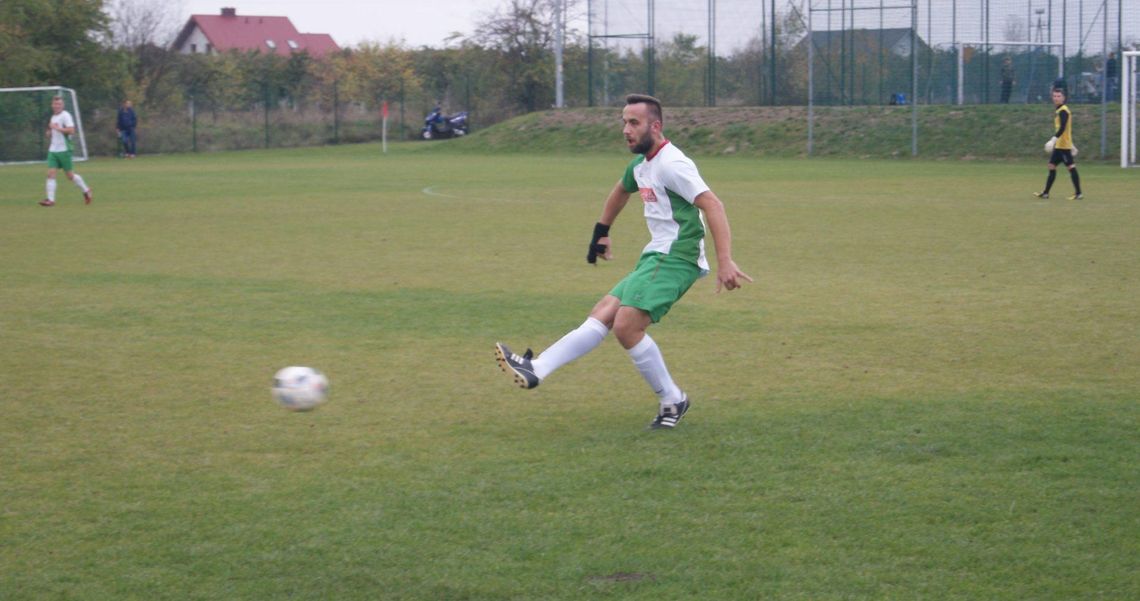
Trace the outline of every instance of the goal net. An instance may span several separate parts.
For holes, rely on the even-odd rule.
[[[1046,103],[1050,101],[1050,93],[1053,83],[1063,75],[1063,62],[1057,58],[1062,46],[1058,43],[1044,42],[1017,42],[977,41],[973,42],[959,42],[956,54],[957,104],[1011,103],[1015,104]],[[1072,91],[1080,94],[1079,89]]]
[[[72,115],[76,124],[76,131],[71,137],[73,149],[73,160],[84,161],[88,159],[87,147],[76,93],[71,88],[51,87],[0,88],[0,164],[39,163],[46,159],[50,141],[46,134],[52,113],[51,104],[53,96],[61,96],[64,102],[64,109]]]
[[[1140,51],[1130,51],[1122,53],[1121,90],[1121,167],[1139,167],[1137,152],[1137,138],[1138,134],[1137,121],[1137,110],[1140,103],[1138,78],[1140,78]]]

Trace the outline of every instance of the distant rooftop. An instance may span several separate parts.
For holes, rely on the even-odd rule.
[[[339,51],[339,47],[329,34],[317,33],[300,33],[288,17],[276,16],[239,16],[235,8],[222,8],[219,15],[192,15],[173,43],[173,48],[184,54],[209,54],[233,50],[240,51],[256,51],[286,56],[296,52],[308,51],[311,56],[318,58]]]

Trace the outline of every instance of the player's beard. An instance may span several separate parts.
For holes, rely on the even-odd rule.
[[[630,151],[635,154],[646,154],[653,148],[654,140],[648,131],[647,133],[638,140],[636,144],[630,147]]]

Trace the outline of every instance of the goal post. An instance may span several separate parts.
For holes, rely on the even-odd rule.
[[[1137,152],[1137,110],[1140,99],[1138,95],[1138,78],[1140,78],[1140,51],[1127,51],[1122,53],[1122,58],[1120,71],[1121,83],[1121,125],[1120,152],[1122,168],[1135,167],[1139,166]]]
[[[1021,42],[999,41],[961,41],[954,43],[957,47],[956,58],[957,97],[955,102],[959,105],[965,104],[965,82],[966,61],[965,57],[967,48],[982,48],[987,58],[994,46],[1019,51],[1030,59],[1029,77],[1030,81],[1026,82],[1026,86],[1033,85],[1034,71],[1037,65],[1034,59],[1034,51],[1046,49],[1046,55],[1053,56],[1054,49],[1061,49],[1063,44],[1056,42]],[[1056,78],[1064,77],[1064,60],[1057,60],[1057,69]],[[1030,90],[1026,87],[1027,102]]]
[[[76,93],[73,89],[57,86],[0,88],[0,165],[40,163],[46,159],[49,143],[46,133],[51,115],[51,100],[55,95],[64,99],[64,107],[75,119],[76,131],[71,138],[73,145],[73,161],[87,161],[88,155],[81,114]]]

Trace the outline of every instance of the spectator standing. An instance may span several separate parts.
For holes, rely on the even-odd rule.
[[[1109,52],[1105,66],[1106,88],[1105,94],[1106,100],[1110,102],[1116,100],[1117,76],[1117,61],[1114,52]]]
[[[129,158],[135,158],[137,140],[136,136],[137,116],[132,106],[132,102],[129,100],[124,100],[118,112],[117,123],[117,130],[123,150],[124,157]]]
[[[1008,105],[1010,98],[1015,79],[1014,76],[1014,70],[1011,57],[1004,58],[1001,70],[1001,93],[1000,102]]]

